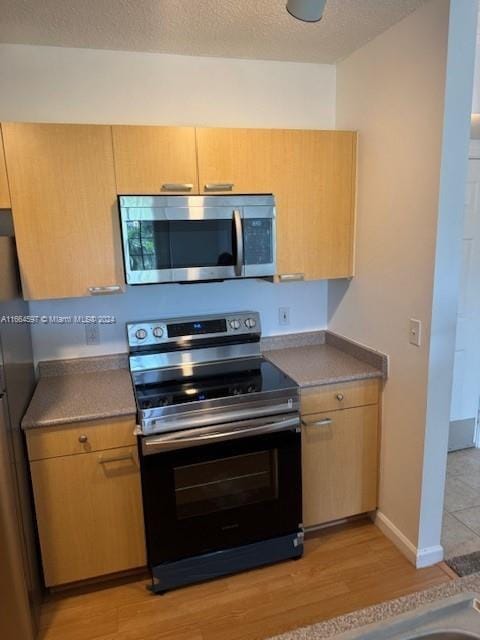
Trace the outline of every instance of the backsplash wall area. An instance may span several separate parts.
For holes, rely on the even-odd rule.
[[[254,310],[260,312],[262,321],[262,331],[264,335],[274,335],[324,329],[327,325],[327,283],[323,281],[301,282],[275,284],[259,280],[245,280],[183,285],[176,284],[127,287],[125,294],[83,298],[30,302],[30,315],[47,317],[47,323],[32,324],[32,336],[35,361],[92,356],[123,352],[127,350],[125,322],[138,321],[196,314],[203,314],[241,310]],[[99,324],[99,344],[87,345],[85,324],[56,322],[54,317],[93,316],[115,316],[114,324]],[[289,307],[290,321],[288,325],[279,325],[279,307]]]

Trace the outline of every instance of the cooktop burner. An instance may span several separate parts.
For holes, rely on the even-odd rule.
[[[295,388],[295,383],[273,364],[262,358],[250,359],[252,360],[207,364],[182,367],[166,370],[162,369],[135,374],[134,380],[138,407],[143,410],[222,398]]]

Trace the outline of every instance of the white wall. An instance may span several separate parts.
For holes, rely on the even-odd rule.
[[[427,413],[427,389],[429,378],[433,384],[433,367],[450,362],[438,351],[439,362],[429,360],[430,331],[439,203],[449,12],[449,0],[430,0],[403,20],[337,65],[337,127],[359,130],[358,215],[357,242],[357,276],[349,283],[329,282],[329,328],[389,354],[391,365],[390,376],[385,388],[382,428],[379,524],[391,535],[413,561],[417,561]],[[424,334],[421,348],[409,345],[409,318],[419,318],[423,324]],[[449,200],[450,210],[441,214],[459,218],[463,209],[463,197],[457,202],[458,188]],[[464,14],[456,28],[463,28],[463,37],[468,41],[469,25]],[[470,9],[475,0],[452,0],[452,9],[464,2]],[[434,476],[442,491],[442,470]],[[457,148],[452,148],[453,158],[461,163]],[[443,377],[437,388],[447,392]],[[435,332],[435,347],[439,346]],[[437,507],[441,509],[441,495]]]
[[[188,285],[157,285],[138,287],[129,287],[126,294],[121,295],[38,302],[30,303],[31,313],[37,315],[92,315],[114,314],[117,324],[99,327],[101,343],[97,346],[85,346],[85,328],[81,325],[32,325],[32,338],[36,361],[50,359],[78,357],[126,351],[125,322],[202,313],[212,313],[239,310],[255,310],[261,313],[263,334],[270,335],[295,331],[308,331],[326,327],[326,282],[272,284],[261,281],[250,280],[230,282]],[[278,307],[290,307],[290,324],[287,328],[278,325]]]
[[[472,103],[472,113],[480,113],[480,21],[477,20],[477,30],[476,53],[475,61],[474,82],[473,94]],[[480,2],[479,4],[479,11],[480,9]]]
[[[14,45],[0,45],[0,120],[24,121],[114,123],[136,123],[295,128],[333,128],[335,120],[335,65],[242,60],[114,51]]]
[[[333,128],[335,124],[335,66],[310,64],[192,57],[171,55],[12,45],[0,45],[0,120],[68,122],[171,124],[295,128]],[[126,350],[124,321],[167,316],[249,308],[261,311],[265,334],[281,333],[326,328],[327,286],[325,282],[278,284],[250,281],[205,285],[167,285],[127,289],[126,295],[35,303],[31,303],[31,312],[38,315],[111,314],[118,318],[115,327],[101,327],[99,346],[86,347],[84,327],[37,326],[32,330],[36,360],[101,354]],[[278,309],[281,305],[291,307],[291,321],[288,327],[278,326]]]

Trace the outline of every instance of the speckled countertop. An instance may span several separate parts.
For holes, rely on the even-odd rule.
[[[136,407],[126,354],[116,354],[108,356],[53,361],[39,363],[39,380],[31,402],[22,423],[24,429],[136,414]],[[374,377],[386,377],[387,369],[386,356],[328,331],[319,331],[271,337],[262,339],[261,346],[264,355],[303,387]]]
[[[349,631],[358,630],[366,633],[370,628],[365,626],[392,618],[392,623],[394,617],[440,600],[462,593],[480,593],[480,574],[478,573],[467,577],[458,579],[424,591],[418,592],[393,600],[388,601],[329,620],[305,627],[300,628],[284,634],[269,639],[272,640],[323,640]],[[338,636],[338,640],[340,640],[342,636]]]
[[[32,400],[22,421],[22,425],[24,429],[106,418],[127,415],[134,415],[136,411],[134,395],[129,370],[124,368],[119,368],[58,375],[49,375],[40,377]]]
[[[301,387],[315,386],[375,377],[382,377],[382,371],[328,344],[289,348],[265,352],[264,355],[294,380]]]
[[[386,356],[328,331],[306,334],[300,334],[296,343],[292,336],[273,338],[263,341],[264,356],[280,368],[295,381],[301,387],[315,386],[371,378],[386,377],[388,364]]]

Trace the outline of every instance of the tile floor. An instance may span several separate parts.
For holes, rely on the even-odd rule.
[[[480,449],[466,449],[448,454],[444,520],[443,524],[442,543],[444,547],[446,559],[480,550]]]

